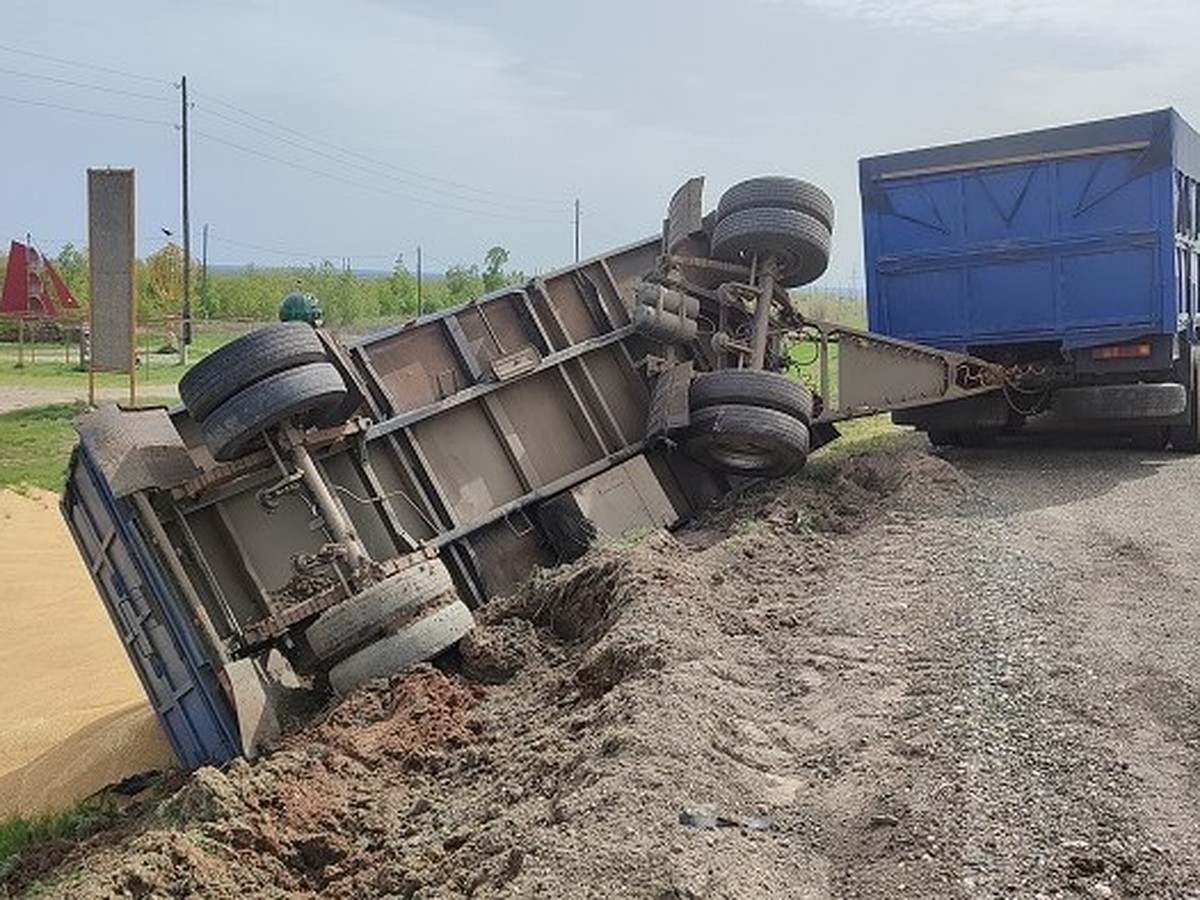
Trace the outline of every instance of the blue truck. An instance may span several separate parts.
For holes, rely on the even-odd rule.
[[[1004,389],[964,400],[901,410],[893,418],[925,430],[938,445],[984,442],[1038,414],[1125,431],[1140,446],[1200,451],[1200,426],[1197,419],[1197,323],[1200,268],[1200,137],[1174,109],[865,158],[859,162],[870,331],[922,344],[962,352],[1004,367]]]

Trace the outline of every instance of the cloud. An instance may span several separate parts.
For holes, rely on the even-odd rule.
[[[1191,38],[1198,19],[1194,0],[1157,0],[1152,4],[1136,4],[1123,0],[800,0],[805,5],[838,17],[860,20],[882,26],[976,32],[994,29],[1026,29],[1054,32],[1064,36],[1092,39],[1099,37],[1123,41],[1162,40],[1178,41]]]

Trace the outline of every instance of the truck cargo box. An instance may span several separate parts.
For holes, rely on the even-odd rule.
[[[1197,311],[1197,232],[1200,168],[1200,137],[1172,108],[1123,117],[867,158],[860,165],[869,323],[871,330],[952,350],[986,353],[989,346],[1042,342],[1067,350],[1154,335],[1191,334]]]

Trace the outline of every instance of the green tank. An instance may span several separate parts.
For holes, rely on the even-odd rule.
[[[283,298],[279,313],[279,320],[284,321],[304,321],[314,326],[320,326],[323,321],[323,311],[319,300],[311,293],[298,291],[290,293]]]

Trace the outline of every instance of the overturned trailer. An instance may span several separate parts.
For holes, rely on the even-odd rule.
[[[786,290],[817,278],[827,265],[834,209],[823,191],[793,178],[758,178],[731,187],[713,212],[702,216],[702,179],[688,181],[672,199],[662,234],[478,300],[388,329],[347,347],[304,323],[277,323],[240,338],[199,362],[179,384],[183,405],[175,409],[100,409],[81,417],[61,509],[181,765],[191,767],[253,753],[285,724],[369,679],[438,655],[472,628],[472,608],[526,578],[534,568],[576,558],[597,538],[641,527],[671,527],[746,478],[779,476],[799,470],[813,446],[833,438],[836,419],[995,390],[1002,375],[969,357],[801,319]],[[788,341],[806,330],[821,351],[819,393],[785,371],[792,365]],[[834,390],[828,348],[835,341],[841,376]]]

